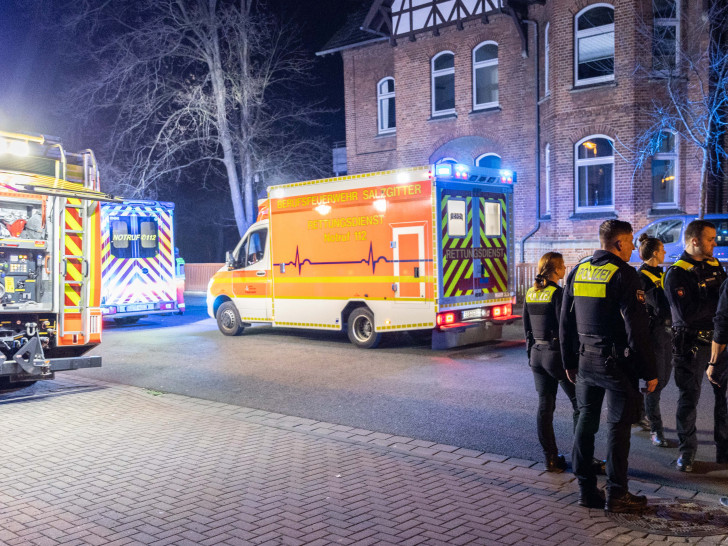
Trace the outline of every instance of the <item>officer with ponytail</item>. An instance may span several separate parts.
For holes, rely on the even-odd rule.
[[[558,334],[563,289],[558,285],[558,281],[564,278],[566,270],[562,254],[555,252],[548,252],[541,257],[538,264],[538,272],[532,287],[527,291],[523,313],[523,320],[527,342],[529,361],[539,399],[537,415],[537,429],[539,441],[542,446],[547,472],[563,472],[567,466],[565,457],[558,452],[553,426],[553,420],[559,384],[570,401],[573,408],[574,427],[579,415],[574,386],[567,378],[562,363]]]
[[[664,262],[665,254],[664,244],[658,239],[643,233],[639,239],[639,256],[644,261],[638,270],[645,296],[645,302],[650,321],[650,337],[653,342],[656,358],[658,383],[654,391],[645,395],[645,414],[650,427],[652,444],[659,447],[670,447],[664,435],[664,430],[660,407],[661,392],[667,384],[672,373],[671,328],[671,314],[670,307],[663,288],[664,271],[660,265]]]

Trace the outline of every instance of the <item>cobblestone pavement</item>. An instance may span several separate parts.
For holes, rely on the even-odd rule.
[[[364,430],[136,388],[73,378],[69,374],[32,394],[0,395],[0,543],[9,545],[154,544],[206,545],[281,544],[531,544],[535,545],[691,543],[709,544],[728,543],[726,535],[697,538],[667,537],[623,528],[599,511],[576,506],[577,487],[571,474],[548,474],[538,463]],[[632,491],[643,490],[650,498],[692,498],[715,502],[715,496],[632,481]]]

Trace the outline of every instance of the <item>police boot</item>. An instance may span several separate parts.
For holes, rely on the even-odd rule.
[[[625,492],[618,496],[613,495],[608,493],[606,497],[605,510],[614,513],[638,513],[643,511],[647,505],[647,498],[643,496],[634,495],[628,492]]]
[[[545,459],[545,467],[548,472],[562,473],[567,468],[567,464],[564,455],[547,455]]]
[[[584,507],[598,509],[604,509],[606,500],[604,492],[596,487],[591,488],[580,488],[580,491],[578,499],[578,505]]]

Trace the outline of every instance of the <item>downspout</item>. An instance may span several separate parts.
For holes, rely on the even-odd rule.
[[[540,192],[541,184],[540,167],[540,82],[539,57],[539,45],[538,24],[536,21],[524,19],[523,23],[532,24],[534,29],[535,45],[534,65],[535,69],[535,99],[536,132],[535,145],[536,173],[536,188],[537,186],[536,201],[537,224],[529,233],[525,235],[521,241],[520,247],[521,253],[520,260],[521,264],[525,262],[525,242],[537,232],[541,225],[540,217],[541,213]]]

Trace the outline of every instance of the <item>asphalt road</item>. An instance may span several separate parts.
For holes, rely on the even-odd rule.
[[[427,343],[404,334],[393,334],[374,350],[356,349],[343,334],[267,328],[249,328],[241,337],[226,337],[219,333],[214,319],[207,318],[202,297],[189,297],[185,316],[149,317],[132,326],[106,325],[103,342],[93,353],[103,356],[103,367],[68,373],[265,410],[534,460],[542,460],[535,429],[536,394],[526,361],[521,324],[506,328],[503,341],[442,351],[432,351]],[[712,392],[705,381],[698,422],[700,445],[694,474],[682,474],[673,469],[678,449],[652,447],[648,433],[633,427],[630,474],[639,479],[717,494],[728,494],[728,466],[715,465],[712,438]],[[554,421],[558,444],[568,460],[572,441],[570,403],[560,392]],[[672,382],[663,393],[662,413],[673,446],[677,445],[674,416],[678,391]],[[604,431],[599,432],[596,455],[604,453]]]

